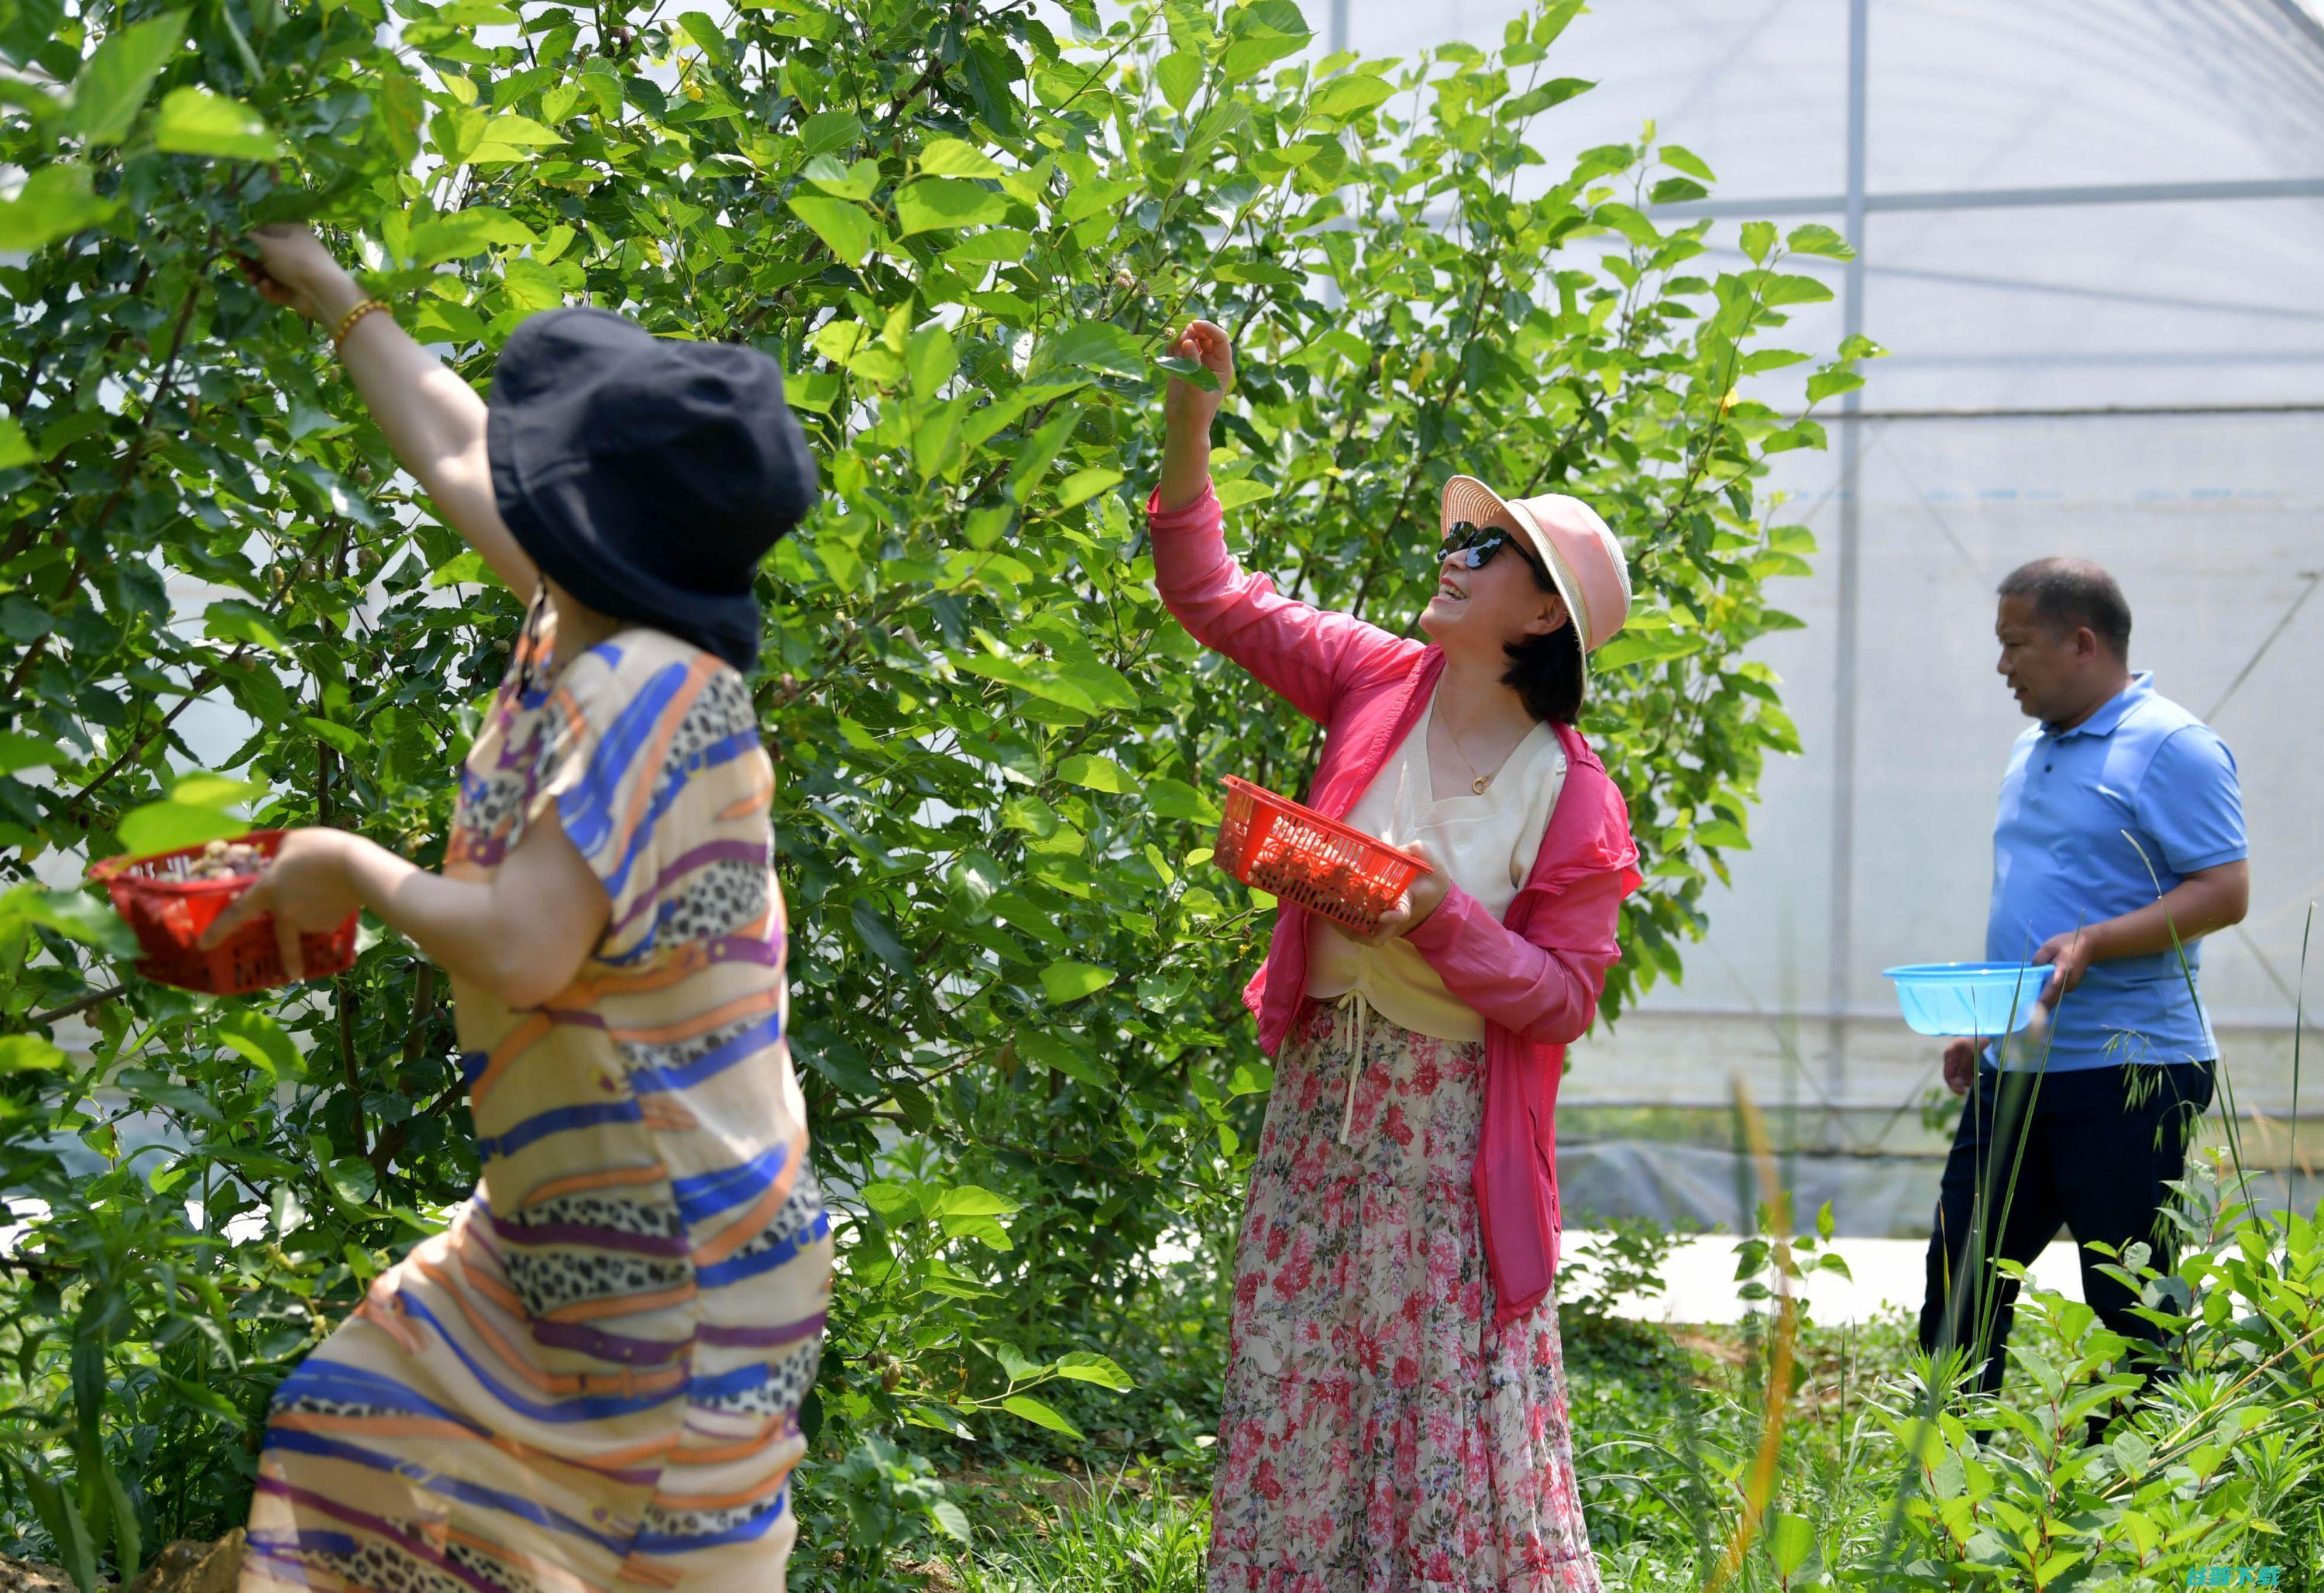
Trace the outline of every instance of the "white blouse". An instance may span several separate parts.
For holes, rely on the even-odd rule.
[[[1566,755],[1550,724],[1538,722],[1510,754],[1481,795],[1464,790],[1437,801],[1427,754],[1435,700],[1428,708],[1367,788],[1344,822],[1398,847],[1424,840],[1454,883],[1497,919],[1503,917],[1533,867],[1566,773]],[[1420,952],[1403,938],[1379,948],[1356,944],[1319,922],[1310,932],[1309,996],[1336,1001],[1356,993],[1389,1023],[1413,1032],[1456,1042],[1483,1040],[1484,1019],[1450,992]]]

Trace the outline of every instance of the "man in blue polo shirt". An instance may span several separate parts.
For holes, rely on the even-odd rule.
[[[2034,725],[2018,736],[2001,786],[1986,952],[1989,960],[2029,960],[2050,967],[2030,1028],[1997,1044],[1956,1039],[1944,1052],[1944,1079],[1956,1095],[1969,1093],[1941,1181],[1919,1333],[1923,1348],[1960,1346],[1982,1362],[1981,1387],[1998,1389],[2017,1286],[1991,1267],[1996,1256],[2029,1264],[2066,1226],[2080,1244],[2085,1299],[2115,1332],[2153,1341],[2157,1329],[2129,1312],[2136,1294],[2097,1270],[2109,1262],[2088,1245],[2144,1242],[2168,1264],[2157,1214],[2181,1173],[2192,1124],[2211,1102],[2217,1045],[2195,992],[2202,936],[2240,922],[2247,907],[2248,866],[2235,760],[2217,735],[2127,666],[2131,614],[2117,585],[2100,567],[2081,560],[2047,559],[2023,566],[1998,588],[1999,671]]]

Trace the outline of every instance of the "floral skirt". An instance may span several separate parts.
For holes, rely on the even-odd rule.
[[[1370,1014],[1359,1038],[1335,1009],[1316,1004],[1280,1052],[1236,1260],[1234,1310],[1215,1478],[1209,1588],[1218,1593],[1601,1593],[1577,1490],[1554,1293],[1530,1314],[1498,1330],[1470,1181],[1481,1124],[1486,1048],[1414,1034]],[[1360,1039],[1362,1055],[1347,1144],[1340,1142],[1348,1081]]]

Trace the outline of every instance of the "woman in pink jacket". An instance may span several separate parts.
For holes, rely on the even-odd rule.
[[[1573,726],[1583,699],[1586,654],[1622,625],[1631,594],[1622,551],[1599,516],[1571,496],[1505,500],[1465,476],[1443,488],[1441,582],[1419,621],[1429,645],[1283,597],[1230,557],[1208,473],[1209,428],[1233,373],[1230,340],[1217,326],[1195,320],[1175,348],[1219,377],[1217,393],[1171,382],[1162,478],[1148,505],[1157,588],[1194,637],[1234,661],[1328,732],[1308,803],[1434,863],[1371,936],[1360,939],[1286,904],[1279,912],[1267,963],[1245,995],[1277,1070],[1237,1253],[1232,1332],[1214,1491],[1210,1588],[1237,1593],[1595,1593],[1600,1587],[1575,1482],[1552,1278],[1558,1252],[1554,1111],[1564,1046],[1587,1031],[1613,959],[1618,904],[1640,881],[1624,801]]]

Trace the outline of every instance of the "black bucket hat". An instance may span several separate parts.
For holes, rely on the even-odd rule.
[[[573,307],[535,314],[512,331],[499,356],[488,404],[487,447],[497,507],[517,541],[545,574],[594,609],[672,633],[748,671],[757,659],[763,620],[752,587],[759,560],[807,514],[816,497],[816,465],[785,400],[780,368],[751,347],[658,338],[620,315]]]

